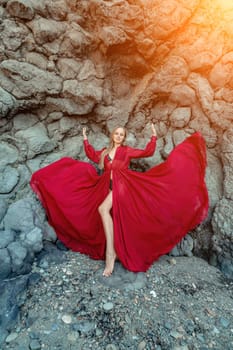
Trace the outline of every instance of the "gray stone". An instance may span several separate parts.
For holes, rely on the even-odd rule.
[[[223,177],[224,177],[223,172],[222,165],[220,159],[211,153],[207,151],[207,160],[208,166],[206,170],[206,184],[208,189],[209,197],[209,202],[210,208],[214,209],[217,204],[219,201],[223,196],[223,187],[222,189]]]
[[[34,65],[43,70],[47,70],[48,60],[43,54],[35,52],[28,52],[26,55],[26,62],[27,62]]]
[[[62,82],[61,78],[54,73],[50,72],[44,71],[31,64],[17,61],[17,60],[10,59],[0,62],[0,69],[1,83],[3,88],[6,88],[7,91],[12,93],[12,95],[19,99],[26,99],[35,98],[35,95],[39,97],[44,94],[55,94],[60,92],[62,87]],[[5,77],[6,74],[7,80]]]
[[[233,215],[233,201],[225,198],[222,198],[217,205],[213,214],[212,220],[212,224],[213,230],[214,231],[216,235],[221,235],[224,237],[228,237],[232,239],[233,237],[233,223],[232,219]]]
[[[21,244],[24,246],[31,252],[37,253],[41,251],[43,247],[42,239],[43,237],[42,231],[40,228],[36,227],[33,230],[27,233],[22,233],[20,236]]]
[[[30,0],[11,0],[7,2],[7,9],[10,14],[14,17],[17,17],[21,19],[31,20],[34,16],[34,10],[32,4]]]
[[[66,32],[65,38],[60,48],[60,52],[63,53],[67,52],[67,50],[71,50],[68,52],[73,52],[75,57],[75,53],[77,54],[81,54],[91,46],[93,38],[92,37],[90,33],[86,31],[80,26],[76,23],[75,22]]]
[[[173,141],[175,145],[175,146],[179,144],[185,140],[188,136],[190,136],[185,130],[181,129],[177,130],[176,129],[173,133],[172,138],[173,136]]]
[[[219,321],[222,327],[223,326],[224,328],[228,328],[231,323],[229,320],[223,317],[221,317]]]
[[[186,126],[189,122],[191,117],[191,108],[189,107],[179,107],[181,108],[176,108],[172,113],[170,117],[171,123],[172,126],[176,128],[182,128]]]
[[[103,307],[103,308],[105,312],[109,312],[113,309],[114,305],[112,302],[108,302],[104,304]]]
[[[59,122],[59,130],[61,134],[66,134],[68,133],[72,135],[78,132],[80,132],[80,128],[79,124],[75,118],[65,117],[63,117]],[[81,139],[81,137],[79,141],[80,143]]]
[[[96,79],[92,79],[90,82],[86,81],[68,80],[64,81],[63,88],[63,94],[65,98],[70,98],[74,101],[80,106],[82,106],[84,111],[83,114],[86,114],[92,111],[95,105],[101,101],[103,94],[102,86],[101,88],[102,83],[100,80]]]
[[[8,331],[0,326],[0,346],[4,343],[6,338],[8,335]]]
[[[166,135],[165,140],[165,145],[162,150],[161,153],[164,158],[167,158],[169,154],[170,154],[174,147],[172,135],[169,131]]]
[[[45,18],[37,18],[27,24],[31,29],[34,35],[35,41],[36,39],[37,44],[41,45],[45,43],[54,41],[56,39],[60,38],[62,34],[64,34],[65,31],[67,27],[65,23],[56,21],[51,19],[50,20]]]
[[[215,87],[222,87],[227,86],[227,85],[233,78],[231,67],[232,66],[228,64],[224,64],[223,62],[217,62],[215,66],[212,69],[210,73],[210,77],[209,77],[211,84]]]
[[[19,57],[18,52],[18,50],[25,40],[25,39],[29,33],[29,31],[27,27],[19,23],[16,22],[19,22],[13,19],[5,19],[3,20],[4,28],[1,32],[1,37],[4,44],[6,50],[15,51],[15,55],[13,55],[14,58]],[[3,61],[5,58],[4,56]]]
[[[141,341],[138,345],[137,350],[142,350],[146,349],[146,341],[142,340],[144,341]]]
[[[155,73],[152,82],[151,80],[150,90],[154,93],[160,92],[161,93],[168,93],[170,94],[173,88],[177,85],[182,83],[183,79],[187,78],[189,74],[189,68],[186,61],[181,57],[177,56],[170,56],[166,62],[164,63],[163,67],[160,71]]]
[[[233,111],[233,106],[231,102],[221,101],[214,101],[212,107],[212,113],[218,115],[219,117],[220,118],[226,121],[232,121],[233,119],[233,115],[232,117]]]
[[[0,223],[4,217],[7,210],[7,204],[6,200],[2,199],[0,199]]]
[[[7,336],[7,337],[5,341],[7,342],[5,343],[11,343],[12,342],[18,337],[18,333],[14,332],[13,332],[11,333]]]
[[[79,322],[74,324],[74,326],[73,326],[76,331],[79,331],[84,334],[87,334],[91,332],[95,329],[96,326],[94,322],[86,321],[81,321]]]
[[[192,252],[194,246],[193,239],[190,235],[186,235],[171,252],[170,255],[175,256],[189,256],[189,257],[193,255]]]
[[[101,28],[100,33],[100,38],[103,42],[106,47],[108,47],[113,45],[122,44],[126,43],[129,39],[129,38],[125,31],[122,29],[118,27],[114,26],[105,26]]]
[[[232,104],[233,100],[233,90],[228,88],[227,88],[223,87],[225,88],[220,88],[219,90],[215,92],[215,97],[216,99],[223,100],[227,102],[231,102]]]
[[[145,273],[140,272],[136,273],[126,270],[120,263],[116,262],[115,265],[114,271],[110,278],[107,278],[98,273],[100,272],[98,270],[97,275],[97,279],[98,277],[99,282],[107,286],[107,287],[114,288],[127,291],[133,290],[137,290],[142,288],[145,286],[147,278]]]
[[[114,344],[107,344],[106,348],[104,349],[107,350],[118,350],[118,347]]]
[[[11,258],[9,253],[7,249],[0,249],[0,267],[1,265],[0,273],[0,280],[7,278],[10,275],[11,271]]]
[[[36,124],[38,121],[38,117],[35,115],[31,113],[20,113],[16,115],[13,120],[14,129],[17,131],[20,130],[24,130],[29,128]]]
[[[0,86],[0,117],[5,117],[10,114],[11,110],[16,106],[16,99],[9,93]]]
[[[28,146],[29,151],[28,154],[28,158],[32,158],[36,155],[43,153],[47,153],[55,148],[55,143],[51,140],[49,139],[47,135],[47,131],[45,127],[42,123],[39,123],[25,130],[18,131],[16,134],[16,137],[23,138],[26,142]]]
[[[11,192],[15,187],[17,184],[19,180],[19,175],[18,170],[12,167],[7,165],[8,166],[0,166],[0,194],[7,194]]]
[[[59,70],[61,76],[66,80],[70,79],[74,79],[78,74],[82,66],[82,61],[71,58],[60,58],[57,63],[57,66]]]
[[[174,102],[168,101],[169,102],[158,101],[151,109],[151,115],[154,121],[155,120],[156,122],[163,121],[167,121],[168,117],[176,107],[176,105]]]
[[[195,101],[196,100],[195,91],[187,85],[183,84],[179,84],[179,85],[174,86],[171,91],[170,100],[173,102],[178,103],[178,105],[183,106],[187,106],[192,105]]]
[[[89,79],[93,79],[94,77],[94,81],[95,83],[95,78],[98,78],[103,79],[104,77],[104,75],[98,73],[93,62],[91,60],[87,59],[88,60],[83,61],[80,69],[78,73],[77,77],[79,81],[83,81]]]
[[[34,215],[32,207],[32,203],[30,200],[26,199],[20,199],[20,200],[10,205],[6,214],[4,220],[5,229],[14,230],[12,231],[21,232],[29,232],[34,229],[35,225],[34,224]]]
[[[0,166],[9,164],[13,164],[18,158],[19,153],[16,147],[6,142],[1,141],[0,144]]]
[[[19,320],[19,301],[27,286],[28,276],[23,276],[21,277],[4,281],[0,281],[0,289],[1,293],[0,298],[0,317],[1,321],[0,332],[0,345],[1,343],[1,335],[3,332],[5,339],[7,335],[5,331],[11,332],[14,328],[16,324]]]
[[[70,157],[77,158],[77,157],[81,151],[82,147],[82,137],[80,136],[74,136],[76,137],[71,137],[64,140],[63,147],[64,147],[63,154],[68,156]]]
[[[56,161],[62,158],[64,155],[62,151],[58,152],[55,152],[48,154],[40,164],[41,165],[37,168],[34,168],[34,170],[38,170],[36,169],[43,167]]]
[[[70,13],[67,3],[62,0],[55,0],[55,2],[46,2],[46,7],[48,12],[53,19],[58,20],[65,20],[67,16],[68,13]]]
[[[220,264],[220,268],[223,273],[227,278],[232,279],[233,279],[233,258],[229,259],[225,258],[222,258]]]
[[[43,232],[43,239],[53,242],[55,242],[57,240],[57,236],[55,231],[53,227],[47,222],[45,222]]]
[[[48,118],[47,119],[48,122],[52,122],[60,120],[63,116],[63,113],[61,112],[54,112],[50,113]]]
[[[33,341],[32,339],[29,345],[30,350],[39,350],[41,349],[41,345],[39,341],[37,339],[33,339]]]
[[[195,91],[204,111],[208,112],[212,110],[212,108],[214,97],[214,92],[208,80],[199,74],[195,73],[191,73],[188,79],[188,82],[191,87],[195,89]]]
[[[18,272],[21,268],[23,265],[27,255],[27,250],[25,247],[24,248],[20,242],[16,241],[17,242],[13,242],[8,245],[8,249],[11,257],[12,263],[12,271],[14,272]]]
[[[9,243],[13,242],[14,238],[14,236],[15,236],[13,231],[8,230],[2,231],[0,229],[0,249],[5,248],[9,245]]]
[[[80,104],[72,99],[73,98],[59,98],[47,97],[46,102],[50,108],[54,111],[62,112],[67,114],[68,115],[75,116],[84,115],[90,112],[93,108],[95,104],[91,101],[86,106],[84,102],[84,104]]]

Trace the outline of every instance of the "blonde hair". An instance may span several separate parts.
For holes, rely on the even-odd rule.
[[[99,165],[98,164],[99,169],[103,169],[104,167],[104,159],[106,155],[110,153],[114,146],[113,136],[115,132],[118,128],[122,128],[124,131],[124,135],[125,133],[124,139],[122,143],[122,145],[123,145],[127,136],[127,131],[125,127],[117,126],[112,131],[109,138],[109,144],[107,148],[103,150],[103,152],[101,153]]]

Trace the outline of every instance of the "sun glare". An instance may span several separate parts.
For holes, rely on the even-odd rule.
[[[219,6],[220,7],[223,9],[227,10],[229,9],[233,9],[233,0],[215,0],[216,2]]]

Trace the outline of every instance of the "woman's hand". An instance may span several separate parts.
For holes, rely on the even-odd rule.
[[[82,131],[84,140],[87,140],[87,133],[86,135],[87,128],[85,127],[83,127]]]
[[[157,134],[154,124],[153,123],[151,124],[152,136],[157,136]]]

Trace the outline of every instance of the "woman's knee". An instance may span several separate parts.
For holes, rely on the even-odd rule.
[[[106,206],[102,204],[98,207],[98,211],[99,213],[102,217],[107,214],[108,214],[109,211],[108,210]]]
[[[98,211],[99,213],[102,217],[106,215],[109,215],[111,210],[112,204],[112,194],[110,193],[100,205],[99,204]]]

